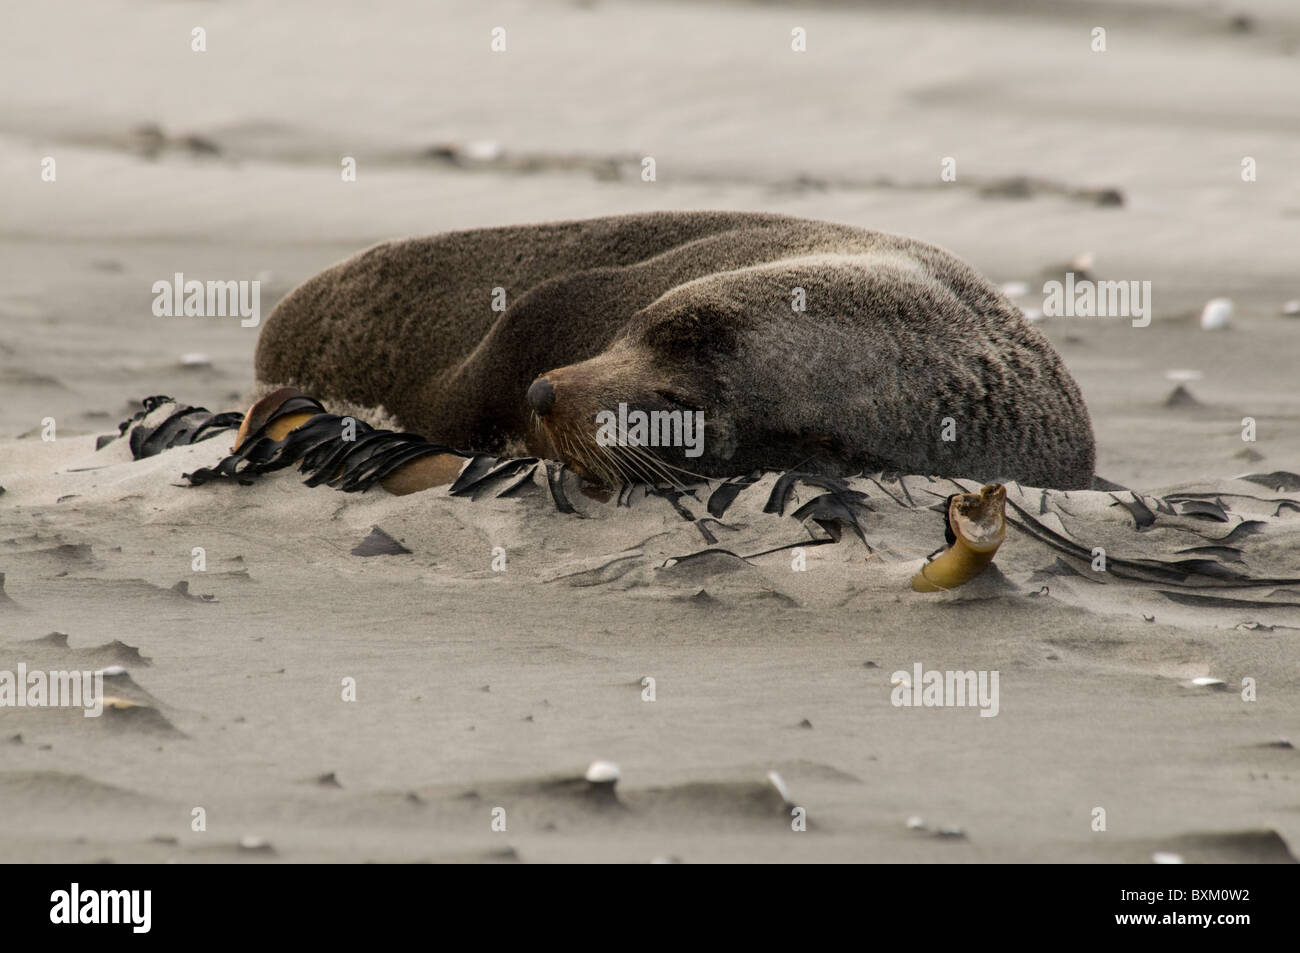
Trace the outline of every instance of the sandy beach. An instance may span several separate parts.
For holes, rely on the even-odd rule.
[[[1152,862],[1295,862],[1300,834],[1300,396],[1298,388],[1300,270],[1300,11],[1285,0],[945,4],[552,2],[336,5],[110,1],[15,7],[0,67],[9,95],[0,113],[0,574],[0,669],[106,671],[106,693],[124,702],[88,719],[77,709],[0,707],[0,862]],[[117,429],[153,394],[216,412],[248,408],[258,330],[227,318],[157,317],[152,286],[173,277],[260,282],[262,317],[300,281],[380,240],[460,229],[655,209],[759,209],[906,234],[947,248],[1004,287],[1027,312],[1043,309],[1043,285],[1067,272],[1151,284],[1151,320],[1051,317],[1039,323],[1081,386],[1097,436],[1099,489],[1067,492],[1009,485],[1009,530],[994,569],[952,593],[913,593],[908,580],[943,541],[942,500],[976,482],[876,473],[852,478],[863,538],[792,516],[824,490],[802,482],[770,513],[779,473],[766,474],[708,523],[717,480],[679,503],[639,493],[624,507],[567,483],[576,513],[557,512],[541,472],[517,493],[342,493],[285,469],[251,483],[185,481],[229,452],[231,433],[136,460]],[[898,706],[895,672],[998,672],[998,711]],[[1201,311],[1215,297],[1233,302],[1227,328],[1203,330]],[[407,553],[354,554],[377,527]],[[619,766],[614,789],[582,778],[600,760]],[[505,25],[507,52],[490,52],[491,28]],[[806,29],[807,52],[791,51],[791,29]]]

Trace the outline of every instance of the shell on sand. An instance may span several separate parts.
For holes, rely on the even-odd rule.
[[[619,780],[621,772],[617,764],[611,761],[601,760],[595,760],[589,765],[585,773],[585,779],[589,782],[595,784],[614,784]]]
[[[767,772],[767,779],[778,794],[786,804],[792,803],[788,787],[782,777],[776,770]]]
[[[1227,298],[1215,298],[1206,303],[1201,314],[1200,324],[1202,329],[1212,331],[1225,329],[1229,326],[1233,311],[1233,302]]]

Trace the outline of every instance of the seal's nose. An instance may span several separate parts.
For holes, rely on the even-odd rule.
[[[533,410],[540,416],[547,416],[554,406],[556,397],[554,388],[550,381],[543,377],[534,381],[530,386],[526,395],[526,399]]]

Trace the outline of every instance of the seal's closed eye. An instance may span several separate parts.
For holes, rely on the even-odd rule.
[[[691,412],[698,411],[702,409],[696,402],[679,392],[663,389],[657,389],[653,392],[662,400],[673,408]]]

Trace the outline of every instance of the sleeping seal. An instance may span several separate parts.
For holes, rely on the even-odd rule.
[[[836,224],[758,213],[666,212],[458,232],[379,244],[311,278],[281,301],[266,320],[255,355],[256,377],[266,385],[295,385],[324,399],[384,408],[409,430],[456,448],[497,453],[519,444],[604,482],[732,475],[763,467],[842,475],[887,470],[1069,489],[1090,486],[1095,456],[1093,432],[1080,391],[1049,343],[996,288],[949,252],[909,238]]]

